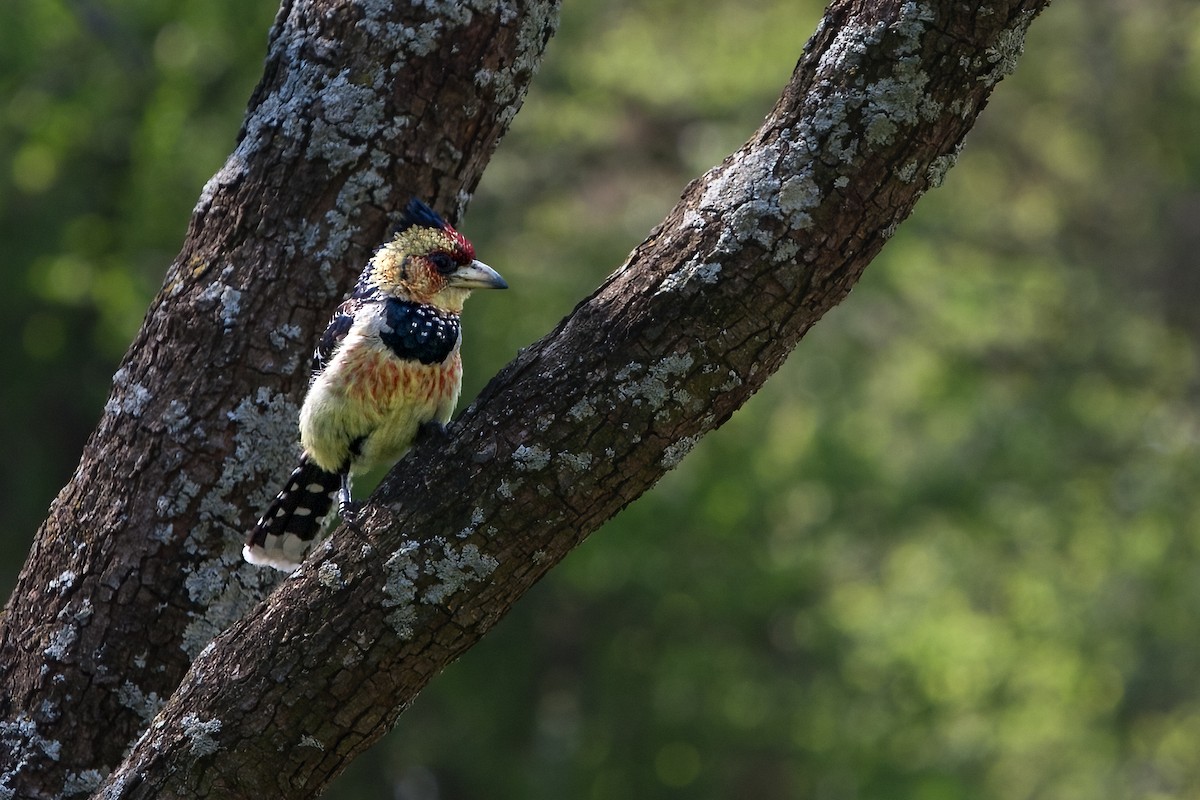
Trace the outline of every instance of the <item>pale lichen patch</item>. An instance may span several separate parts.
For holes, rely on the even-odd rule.
[[[564,452],[558,454],[557,458],[563,463],[572,471],[578,473],[585,473],[591,466],[593,459],[591,453],[581,453],[575,454]]]
[[[226,187],[233,186],[242,181],[248,173],[248,162],[240,146],[234,153],[229,156],[223,165],[205,184],[201,192],[195,209],[197,214],[203,215],[211,207],[212,202],[218,191]],[[187,284],[184,280],[174,278],[169,282],[172,288],[170,294],[175,295]]]
[[[151,398],[150,390],[141,384],[135,383],[129,386],[126,396],[122,399],[121,406],[122,411],[135,417],[140,417],[143,410]]]
[[[558,22],[558,6],[554,3],[535,3],[518,8],[515,3],[505,2],[497,6],[485,5],[480,8],[481,12],[488,11],[499,14],[500,23],[509,27],[515,20],[518,24],[516,58],[504,68],[495,71],[482,69],[476,74],[476,85],[491,92],[495,104],[500,108],[498,121],[500,125],[507,127],[521,106],[521,101],[529,85],[529,78],[539,66],[545,43],[555,32]]]
[[[322,586],[332,589],[338,589],[343,588],[344,584],[342,577],[341,571],[337,564],[330,562],[324,562],[318,568],[318,581]]]
[[[184,580],[185,587],[192,602],[200,606],[207,606],[213,603],[226,591],[228,578],[228,565],[220,558],[203,560],[189,571]]]
[[[457,538],[462,539],[470,537],[478,528],[485,518],[485,512],[483,508],[477,506],[473,508],[469,524],[458,532]]]
[[[21,773],[28,769],[45,769],[45,759],[56,762],[60,759],[62,748],[60,742],[42,736],[39,732],[36,723],[27,715],[22,713],[12,720],[0,721],[0,751],[6,755],[5,770],[0,773],[0,800],[18,800],[13,784],[19,782]]]
[[[53,633],[50,637],[47,646],[43,649],[43,653],[46,657],[60,662],[65,661],[72,647],[78,639],[78,628],[76,624],[68,623]]]
[[[685,288],[696,284],[705,285],[714,285],[719,281],[723,265],[715,261],[702,261],[693,257],[667,276],[657,290],[656,294],[667,292],[677,292]]]
[[[237,509],[224,501],[224,497],[235,488],[258,487],[248,498],[253,506],[264,507],[280,487],[259,479],[264,476],[273,477],[290,467],[296,457],[295,444],[299,409],[288,396],[262,387],[251,397],[243,398],[227,417],[236,427],[234,435],[235,451],[224,463],[222,473],[202,504],[202,510],[218,518],[235,518]]]
[[[280,368],[281,374],[294,374],[299,367],[306,354],[303,349],[294,347],[292,343],[301,341],[303,337],[303,332],[299,325],[285,324],[268,333],[268,339],[273,349],[287,354],[288,358]]]
[[[534,472],[542,470],[550,463],[551,455],[548,451],[538,446],[520,445],[515,450],[512,457],[518,470],[528,472]]]
[[[193,713],[188,713],[180,720],[183,733],[187,740],[190,753],[197,758],[214,754],[219,748],[219,743],[216,738],[222,727],[221,721],[217,719],[210,719],[206,720]]]
[[[80,624],[86,623],[89,618],[93,615],[94,611],[90,598],[84,597],[77,604],[69,604],[62,609],[57,616],[58,620],[71,619]]]
[[[683,459],[694,447],[701,437],[697,435],[685,437],[671,444],[665,449],[660,462],[665,469],[672,469],[680,463]]]
[[[469,584],[483,580],[494,572],[499,563],[494,557],[481,553],[475,544],[467,544],[457,552],[447,543],[443,548],[443,558],[427,562],[427,572],[438,580],[423,593],[422,600],[427,603],[434,604],[442,603],[446,598],[456,593]]]
[[[247,397],[227,417],[238,426],[234,434],[235,452],[225,459],[221,474],[201,499],[198,509],[199,523],[188,529],[183,542],[184,552],[200,557],[183,565],[184,583],[195,609],[187,611],[190,618],[182,633],[180,648],[194,659],[217,635],[261,598],[263,589],[278,581],[278,576],[269,570],[259,570],[243,563],[240,553],[240,540],[243,534],[237,522],[242,509],[225,498],[230,492],[252,486],[251,501],[265,504],[275,487],[257,477],[261,473],[277,474],[291,449],[288,434],[294,426],[295,406],[282,395],[273,395],[261,388],[253,402]],[[218,552],[211,556],[213,543],[223,541],[226,545]],[[160,504],[160,514],[175,510]]]
[[[678,385],[678,378],[686,374],[696,361],[690,353],[668,355],[648,367],[635,362],[627,365],[614,376],[617,383],[616,395],[637,407],[644,404],[652,411],[660,411],[670,399],[685,406],[692,403],[694,399],[687,391]]]
[[[1024,50],[1025,37],[1029,26],[1036,13],[1027,9],[1019,14],[1012,25],[1002,30],[994,42],[986,51],[987,61],[994,67],[979,79],[986,85],[990,87],[1015,71],[1018,61]]]
[[[419,550],[419,544],[414,541],[406,541],[384,564],[386,575],[383,590],[384,598],[383,603],[384,609],[392,609],[385,619],[400,638],[406,640],[412,637],[416,616],[415,606],[416,596],[416,582],[420,575],[420,568],[412,556]]]
[[[291,343],[299,341],[302,336],[302,330],[299,325],[291,324],[285,324],[267,334],[271,346],[277,350],[284,350],[288,349]]]
[[[858,75],[872,50],[882,45],[891,47],[893,70],[871,81],[859,76],[847,86],[832,91],[818,103],[819,109],[802,127],[803,138],[819,144],[822,152],[833,155],[839,163],[848,164],[861,150],[858,141],[852,138],[851,113],[861,113],[862,143],[872,148],[891,145],[901,129],[922,119],[933,120],[942,110],[942,105],[927,92],[929,77],[919,66],[921,62],[915,54],[920,47],[921,39],[936,19],[933,9],[924,4],[909,2],[902,6],[898,19],[889,25],[881,20],[869,26],[849,24],[842,27],[820,61],[819,69],[822,74],[851,76]],[[824,82],[820,88],[829,89],[831,84]],[[892,41],[884,45],[889,33]]]
[[[796,241],[792,239],[784,239],[777,244],[773,250],[771,260],[775,263],[792,263],[800,252],[800,248]],[[789,273],[782,273],[779,280],[791,291],[794,287],[794,279],[789,279]]]
[[[361,158],[367,150],[367,144],[361,140],[351,140],[346,134],[346,128],[353,126],[379,127],[383,117],[384,101],[382,95],[369,86],[358,85],[351,80],[349,70],[342,70],[316,92],[316,100],[320,107],[320,113],[313,116],[305,154],[308,159],[324,159],[332,170],[339,171]]]
[[[152,396],[150,390],[143,385],[132,381],[128,372],[125,368],[121,368],[113,375],[113,391],[105,406],[105,413],[111,416],[126,414],[139,418]]]
[[[51,592],[58,592],[65,594],[74,586],[78,576],[73,570],[65,570],[49,582],[48,589]]]
[[[117,700],[123,706],[135,712],[143,721],[148,722],[155,716],[165,703],[165,699],[160,697],[153,691],[147,694],[130,681],[126,680],[117,690]]]
[[[178,442],[186,439],[186,429],[191,423],[191,419],[187,412],[187,406],[181,399],[173,399],[168,404],[161,417],[168,434]]]
[[[181,636],[180,648],[194,660],[212,642],[213,638],[240,617],[247,609],[261,598],[262,587],[279,578],[270,571],[261,570],[246,564],[241,560],[239,548],[231,542],[229,547],[216,557],[202,560],[188,571],[185,582],[190,598],[200,610],[188,612],[190,619]]]
[[[822,198],[822,192],[810,173],[805,172],[784,180],[780,187],[779,200],[780,207],[784,212],[795,215],[799,212],[806,212],[818,206]]]
[[[231,279],[233,271],[231,265],[222,269],[221,278],[210,283],[201,293],[196,296],[196,306],[203,311],[212,308],[218,308],[223,327],[227,330],[234,328],[241,306],[242,292],[222,281]]]
[[[864,138],[870,146],[890,145],[900,125],[911,126],[921,119],[932,120],[941,112],[942,104],[928,95],[926,89],[929,82],[929,75],[919,68],[919,57],[906,55],[897,59],[893,73],[867,85],[864,95]],[[921,23],[925,18],[919,15],[906,23],[907,36],[917,37],[924,29]],[[915,42],[909,46],[903,43],[897,48],[901,52],[909,52],[917,46]],[[906,8],[915,4],[906,4]]]
[[[568,418],[574,421],[582,421],[596,415],[596,409],[589,399],[583,398],[577,402],[568,410],[567,414]]]
[[[943,183],[946,175],[956,162],[958,155],[958,150],[953,151],[955,152],[936,157],[930,164],[926,171],[926,177],[929,188],[939,188]]]
[[[200,486],[189,478],[186,473],[180,472],[173,478],[166,494],[156,499],[156,509],[159,517],[165,519],[174,518],[185,513],[190,503],[199,492]]]
[[[744,382],[739,374],[735,370],[728,370],[726,380],[716,389],[720,392],[726,392],[731,391],[741,386]]]
[[[28,752],[32,754],[35,750],[53,761],[58,761],[61,755],[61,743],[56,740],[47,739],[39,734],[36,723],[28,716],[22,713],[14,721],[0,721],[0,741],[10,745],[10,752],[15,753]],[[0,786],[5,782],[0,778]],[[16,769],[20,769],[19,762]]]
[[[401,639],[411,639],[416,621],[418,603],[440,604],[470,584],[482,581],[494,572],[499,563],[494,557],[482,553],[475,544],[467,544],[458,549],[438,536],[424,545],[412,540],[405,541],[401,546],[385,563],[385,578],[383,588],[383,607],[389,610],[385,618],[389,625]],[[440,548],[440,556],[422,558],[421,551],[425,548]],[[426,586],[418,596],[418,584]]]

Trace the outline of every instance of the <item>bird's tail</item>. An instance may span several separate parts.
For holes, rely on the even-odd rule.
[[[284,488],[271,504],[248,536],[243,551],[244,560],[256,565],[267,566],[289,572],[295,570],[318,539],[341,485],[342,477],[338,474],[325,471],[305,457],[289,478]]]

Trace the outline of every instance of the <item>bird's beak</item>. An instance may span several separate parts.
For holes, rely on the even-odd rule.
[[[471,289],[507,289],[508,285],[501,275],[487,265],[477,260],[473,260],[470,264],[460,267],[449,275],[449,285],[453,287]]]

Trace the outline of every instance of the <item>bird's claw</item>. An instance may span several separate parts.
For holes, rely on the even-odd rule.
[[[358,518],[364,507],[364,503],[360,501],[344,501],[339,504],[338,512],[342,522],[349,528],[357,533],[361,533],[361,529]]]

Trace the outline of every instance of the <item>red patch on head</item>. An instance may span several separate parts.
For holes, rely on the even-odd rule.
[[[447,224],[445,229],[447,234],[452,238],[454,248],[452,252],[459,264],[467,264],[474,260],[475,256],[474,248],[471,242],[464,236],[451,226]]]

